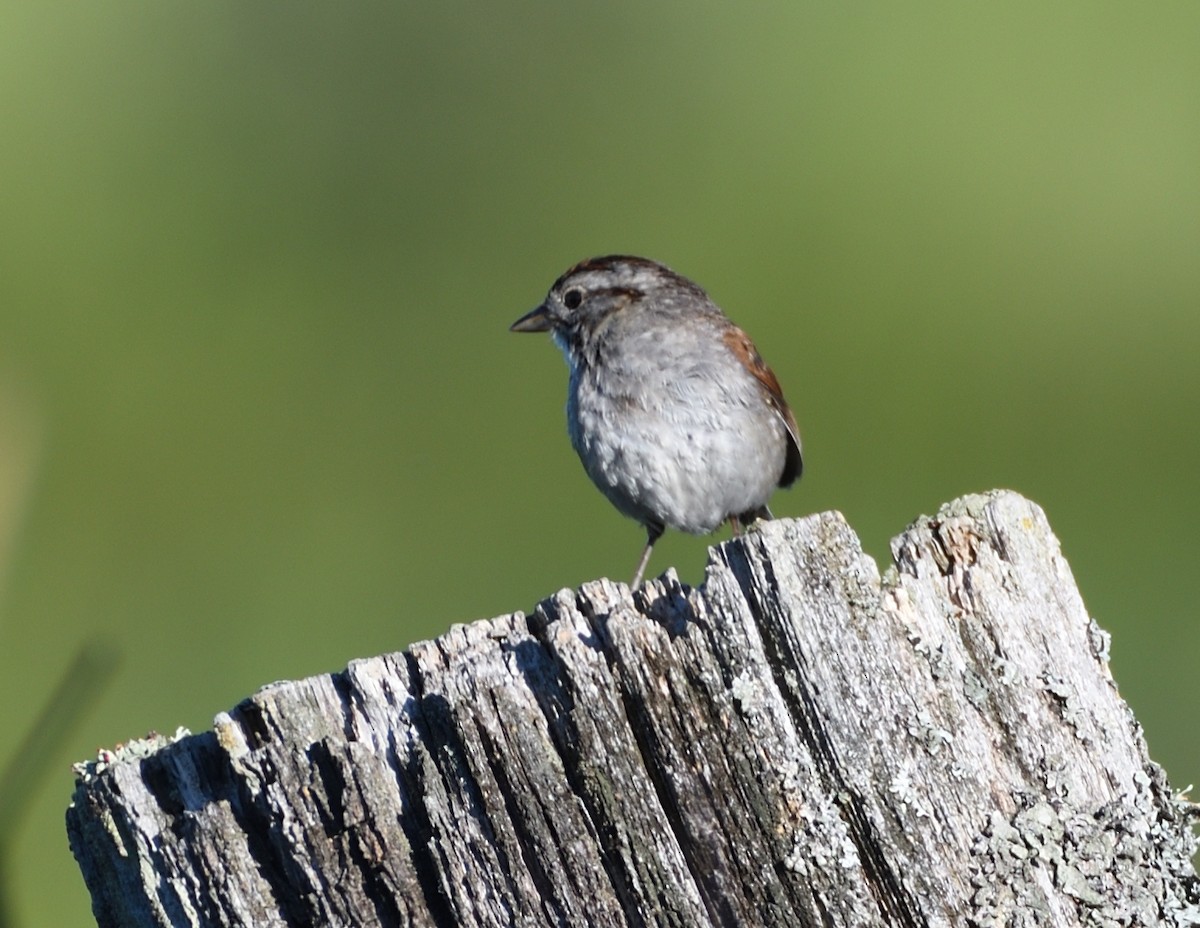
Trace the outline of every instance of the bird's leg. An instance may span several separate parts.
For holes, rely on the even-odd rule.
[[[636,590],[641,586],[644,572],[649,560],[654,544],[663,533],[665,527],[655,524],[646,525],[647,535],[647,542],[636,569],[634,577],[631,583],[631,589]]]
[[[733,537],[738,538],[744,530],[749,531],[755,530],[758,522],[774,519],[768,507],[764,505],[757,510],[737,515],[729,515],[729,521],[732,531]]]

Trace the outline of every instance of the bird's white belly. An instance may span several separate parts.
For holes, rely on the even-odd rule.
[[[576,402],[570,410],[572,441],[592,481],[621,512],[644,523],[652,522],[695,534],[711,532],[730,516],[752,511],[767,503],[782,471],[786,440],[782,422],[766,424],[756,430],[742,417],[735,417],[744,428],[739,432],[722,426],[720,420],[732,417],[715,415],[698,420],[687,411],[622,409],[615,415],[610,399],[598,403]]]

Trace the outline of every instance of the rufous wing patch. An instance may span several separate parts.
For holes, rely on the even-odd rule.
[[[781,387],[775,374],[762,358],[749,336],[736,325],[731,325],[723,336],[724,342],[743,365],[763,387],[766,397],[784,423],[789,435],[789,445],[783,470],[778,484],[782,487],[790,486],[800,475],[802,470],[801,446],[798,427],[793,414],[783,395]]]

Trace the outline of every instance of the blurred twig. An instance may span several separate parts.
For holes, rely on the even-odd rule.
[[[12,896],[9,864],[20,825],[49,769],[73,729],[80,721],[114,673],[119,662],[119,652],[110,642],[94,639],[81,646],[38,717],[0,776],[0,928],[16,928],[11,903]]]

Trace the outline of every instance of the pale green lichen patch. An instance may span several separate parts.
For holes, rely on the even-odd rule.
[[[89,783],[110,767],[120,764],[138,761],[149,757],[162,749],[191,735],[189,730],[180,726],[173,735],[164,735],[154,732],[149,733],[146,737],[119,744],[112,749],[101,749],[94,760],[80,761],[71,766],[78,782]]]
[[[1162,797],[1158,782],[1147,776],[1143,789],[1132,802],[1112,802],[1089,810],[1064,801],[1049,801],[1031,796],[1017,797],[1018,811],[1009,818],[994,810],[989,825],[973,846],[973,912],[967,924],[975,926],[1021,926],[1055,923],[1055,914],[1074,908],[1071,917],[1083,924],[1114,928],[1118,926],[1200,926],[1200,888],[1190,861],[1197,844],[1187,824],[1188,804],[1175,797]],[[1180,884],[1188,889],[1183,899],[1176,890]]]

